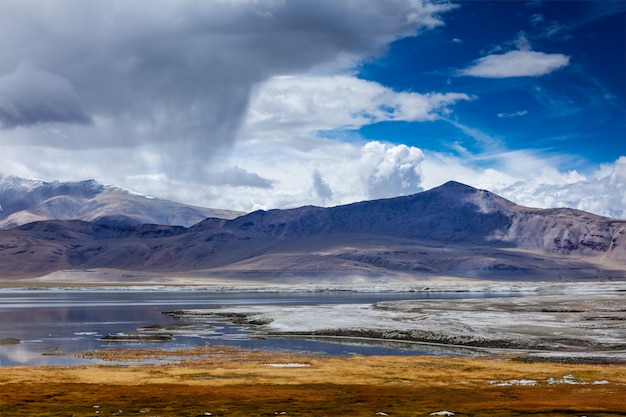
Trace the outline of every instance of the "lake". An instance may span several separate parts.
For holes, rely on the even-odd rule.
[[[384,292],[376,293],[337,291],[317,292],[223,292],[204,290],[61,290],[2,289],[0,293],[0,340],[10,338],[20,339],[20,344],[0,345],[0,366],[25,365],[58,365],[93,364],[99,361],[75,357],[72,353],[116,347],[178,349],[209,345],[227,345],[245,348],[297,350],[332,355],[405,355],[450,353],[438,348],[415,344],[367,341],[329,341],[295,338],[261,338],[241,327],[221,322],[191,323],[183,328],[177,327],[185,324],[161,312],[184,309],[210,309],[236,305],[277,305],[366,304],[388,300],[476,298],[511,296],[507,293]],[[165,329],[174,337],[166,341],[155,341],[147,339],[127,340],[119,335],[144,335],[148,329],[159,331]],[[112,334],[117,341],[102,340]]]

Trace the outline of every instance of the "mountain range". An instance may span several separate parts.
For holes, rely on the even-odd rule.
[[[59,218],[22,224],[0,231],[0,278],[36,277],[62,270],[109,269],[167,275],[174,274],[201,277],[253,277],[264,280],[306,278],[411,276],[416,277],[446,276],[511,280],[575,281],[580,280],[626,280],[626,221],[603,217],[572,209],[538,209],[521,206],[485,190],[479,190],[457,182],[449,182],[441,186],[415,195],[362,202],[327,208],[308,206],[285,210],[258,211],[233,217],[236,213],[224,211],[189,226],[175,225],[170,221],[140,221],[140,216],[130,216],[127,210],[116,212],[113,205],[101,214],[69,220],[73,214],[63,211],[47,211],[47,215],[60,213]],[[72,196],[74,213],[83,213],[80,202],[91,202],[101,194],[121,192],[104,188],[93,182],[81,183],[84,194]],[[144,204],[140,204],[145,219],[164,219],[153,214],[168,211],[163,207],[180,207],[173,203],[138,196]],[[127,192],[127,201],[134,201],[132,195]]]

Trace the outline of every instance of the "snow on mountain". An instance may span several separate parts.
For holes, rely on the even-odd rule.
[[[93,180],[74,182],[47,182],[0,175],[0,229],[8,229],[34,221],[53,220],[78,220],[123,225],[154,224],[190,226],[209,217],[232,219],[244,213],[191,206],[141,195],[118,187],[102,185]]]

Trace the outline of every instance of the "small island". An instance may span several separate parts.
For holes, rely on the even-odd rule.
[[[20,344],[21,342],[20,340],[16,338],[8,337],[9,338],[4,338],[0,339],[0,345],[11,345]]]

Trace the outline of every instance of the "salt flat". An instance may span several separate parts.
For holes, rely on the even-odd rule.
[[[543,296],[539,290],[530,295],[484,299],[388,301],[372,304],[323,305],[303,306],[239,306],[208,310],[192,310],[172,312],[173,316],[186,320],[226,320],[248,327],[263,335],[295,335],[315,337],[365,338],[471,347],[478,351],[495,352],[524,352],[529,360],[626,362],[626,293],[620,285],[602,292],[595,291],[599,287],[590,287],[588,292],[581,289]]]

